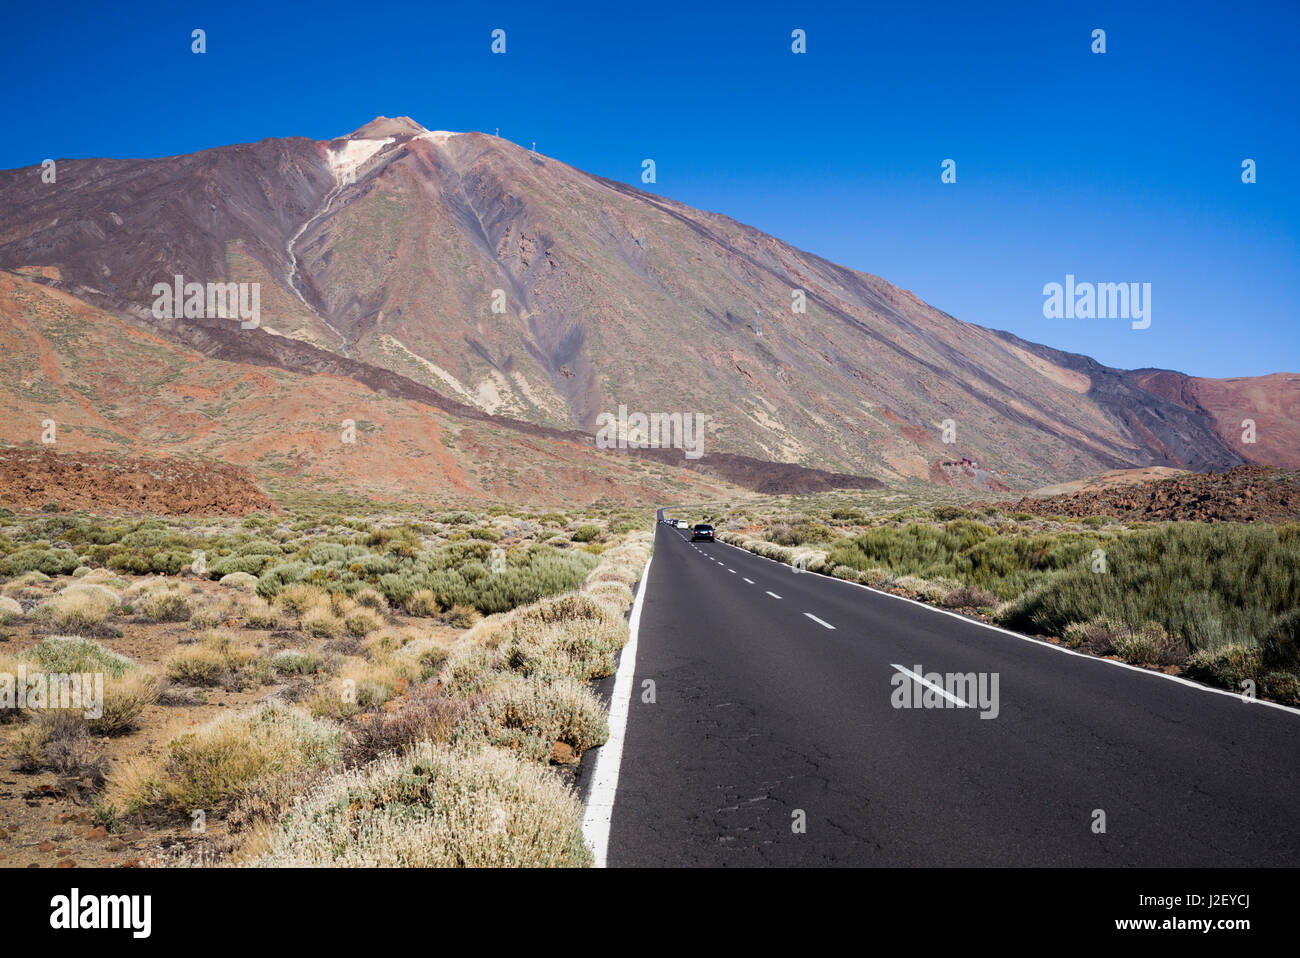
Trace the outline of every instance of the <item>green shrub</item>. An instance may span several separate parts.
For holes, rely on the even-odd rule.
[[[307,675],[320,670],[322,662],[320,656],[308,651],[287,649],[276,653],[270,660],[270,666],[272,670],[280,674]]]
[[[263,571],[259,577],[257,593],[265,598],[271,598],[280,592],[285,586],[302,581],[312,569],[307,563],[294,561],[278,562]]]
[[[25,655],[45,672],[56,673],[102,673],[115,678],[121,677],[135,665],[130,659],[101,645],[97,642],[77,636],[55,636],[45,639]]]
[[[209,565],[208,573],[211,578],[218,579],[233,573],[243,573],[257,576],[272,559],[270,555],[234,555],[217,559]]]
[[[0,560],[0,574],[8,576],[17,576],[30,571],[35,571],[49,576],[70,575],[80,563],[77,554],[71,550],[49,548],[43,545],[22,548]]]
[[[1131,624],[1154,622],[1173,635],[1181,636],[1193,652],[1239,643],[1255,644],[1266,640],[1278,627],[1278,645],[1287,645],[1286,630],[1295,629],[1295,619],[1279,619],[1300,607],[1300,545],[1282,542],[1275,527],[1262,525],[1172,523],[1108,540],[1105,573],[1094,573],[1083,556],[1072,566],[1045,578],[1002,612],[1000,621],[1014,629],[1058,635],[1071,623],[1104,618]]]

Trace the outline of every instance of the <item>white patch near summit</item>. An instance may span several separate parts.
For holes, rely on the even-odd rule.
[[[342,182],[349,172],[354,179],[357,169],[385,146],[394,142],[393,136],[382,139],[366,139],[346,140],[340,148],[331,147],[328,154],[329,167],[337,182]]]

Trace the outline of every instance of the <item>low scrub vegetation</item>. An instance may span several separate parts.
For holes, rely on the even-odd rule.
[[[139,727],[145,709],[159,700],[159,678],[124,656],[82,636],[52,636],[16,657],[0,658],[0,673],[14,676],[23,665],[28,675],[37,672],[49,675],[78,676],[77,696],[71,695],[71,686],[61,686],[57,699],[30,701],[25,709],[7,708],[0,712],[0,719],[22,722],[15,746],[22,767],[29,771],[49,770],[76,776],[98,777],[100,764],[94,753],[93,738],[128,734]]]
[[[581,805],[576,796],[542,768],[499,749],[464,750],[423,741],[403,755],[383,758],[364,769],[345,771],[321,784],[254,840],[250,864],[267,867],[583,867],[591,862],[581,834]]]
[[[226,715],[196,731],[182,734],[170,740],[162,757],[142,759],[115,775],[106,793],[103,806],[107,817],[144,815],[150,811],[188,817],[195,808],[213,812],[223,809],[272,778],[299,770],[332,766],[339,759],[341,731],[333,724],[317,720],[281,704],[272,703],[261,706],[250,713]]]
[[[605,707],[584,682],[611,673],[627,636],[626,616],[652,540],[645,517],[614,509],[540,516],[491,509],[486,514],[394,512],[373,519],[322,512],[240,519],[108,519],[58,511],[11,518],[0,534],[0,623],[18,630],[21,652],[0,657],[0,671],[21,665],[104,675],[104,714],[91,719],[63,710],[5,710],[2,729],[22,771],[56,771],[110,830],[185,831],[195,809],[226,823],[209,838],[185,843],[214,858],[262,864],[321,863],[584,865],[590,861],[579,830],[581,808],[563,769],[608,737]],[[363,810],[360,818],[401,838],[352,830],[321,800],[341,787],[362,788],[392,804]],[[118,639],[134,655],[143,650],[145,667],[108,647]],[[167,723],[146,739],[133,739],[145,722]]]
[[[1015,630],[1057,638],[1072,647],[1153,668],[1180,669],[1201,680],[1241,692],[1244,682],[1276,701],[1300,704],[1300,662],[1292,632],[1300,604],[1300,527],[1294,525],[1171,522],[1158,525],[1000,513],[994,508],[967,509],[954,504],[874,515],[842,509],[760,525],[755,537],[752,520],[725,519],[721,539],[769,558],[954,608],[971,610]]]

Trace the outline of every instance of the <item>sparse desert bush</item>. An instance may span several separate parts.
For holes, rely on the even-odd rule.
[[[232,555],[215,560],[209,568],[207,573],[210,578],[223,579],[229,575],[246,575],[256,578],[268,565],[274,561],[270,555]]]
[[[932,508],[931,513],[936,520],[944,522],[959,519],[967,518],[971,515],[968,510],[959,506],[944,505],[940,505]]]
[[[18,576],[4,585],[0,592],[7,596],[16,596],[29,598],[44,594],[37,586],[50,581],[50,576],[37,571],[28,571]]]
[[[0,625],[11,625],[22,620],[24,614],[21,604],[16,600],[7,596],[0,596]]]
[[[629,609],[634,602],[634,594],[629,586],[619,581],[605,581],[586,585],[583,591],[597,599],[621,609]]]
[[[261,833],[254,847],[259,853],[252,863],[261,866],[426,867],[582,867],[592,860],[581,833],[582,806],[576,796],[541,767],[533,766],[499,750],[463,751],[423,742],[403,756],[383,759],[367,768],[345,772],[327,781],[287,812],[276,826]]]
[[[244,592],[255,592],[259,580],[255,576],[245,572],[231,572],[220,577],[219,584],[228,588]]]
[[[1257,645],[1241,643],[1230,643],[1211,649],[1200,650],[1191,656],[1187,670],[1188,674],[1209,684],[1242,692],[1246,681],[1255,681],[1257,688],[1259,678],[1265,672],[1262,651]]]
[[[385,753],[402,750],[421,741],[430,741],[437,744],[450,742],[457,727],[474,707],[476,700],[446,695],[432,685],[419,685],[411,689],[406,700],[395,710],[381,710],[370,713],[357,721],[352,742],[348,749],[347,758],[350,763],[360,764],[372,761]]]
[[[568,746],[575,761],[587,749],[604,743],[608,737],[608,726],[604,707],[590,689],[574,679],[563,678],[546,681],[513,680],[496,689],[470,713],[456,731],[457,741],[484,741],[489,744],[513,749],[535,761],[545,762],[549,759],[557,742]]]
[[[122,589],[128,585],[127,581],[123,579],[108,569],[100,568],[90,569],[83,578],[85,582],[98,583],[116,589]]]
[[[907,575],[896,577],[891,584],[893,587],[916,594],[924,602],[937,604],[943,602],[947,596],[956,589],[957,585],[950,580],[943,580],[933,581],[917,576]]]
[[[832,543],[839,537],[836,532],[823,524],[806,520],[801,520],[791,523],[782,523],[769,527],[766,537],[767,540],[783,546],[800,546],[809,543]]]
[[[409,663],[389,661],[372,662],[364,659],[350,659],[340,672],[340,679],[346,683],[350,683],[355,695],[355,704],[361,711],[380,707],[404,690],[409,679],[401,667]]]
[[[201,637],[197,643],[181,647],[171,656],[166,665],[166,673],[174,682],[203,686],[219,686],[238,689],[262,680],[265,676],[263,666],[254,650],[242,644],[232,634],[213,629]]]
[[[134,816],[154,808],[177,816],[188,816],[191,809],[219,810],[248,794],[260,784],[280,774],[332,765],[339,759],[341,732],[336,726],[312,718],[283,704],[267,703],[247,713],[226,715],[195,731],[172,738],[163,757],[141,759],[114,774],[104,799],[108,808]]]
[[[1064,631],[1063,639],[1067,646],[1100,655],[1114,655],[1134,665],[1181,665],[1187,661],[1188,653],[1186,646],[1177,636],[1171,636],[1159,623],[1149,622],[1134,626],[1123,621],[1100,617],[1084,623],[1072,623]]]
[[[449,649],[432,638],[418,638],[405,643],[395,654],[395,659],[408,661],[410,665],[403,665],[403,672],[409,673],[414,681],[424,681],[437,674],[449,657]]]
[[[285,588],[273,596],[274,603],[285,611],[301,615],[311,608],[327,601],[327,595],[324,590],[312,585],[298,583]],[[263,594],[259,586],[259,596]],[[264,598],[273,598],[268,596]]]
[[[120,677],[105,677],[102,713],[100,717],[87,720],[89,731],[95,735],[111,736],[124,734],[140,727],[144,710],[159,700],[160,688],[158,677],[136,666]]]
[[[495,642],[489,642],[485,628],[498,629],[501,620],[487,619],[477,625],[453,644],[438,676],[439,685],[450,693],[461,696],[468,696],[485,691],[505,680],[503,672],[505,665],[503,652]]]
[[[14,743],[19,769],[28,772],[48,770],[64,775],[91,779],[98,784],[103,780],[102,760],[96,756],[87,724],[80,714],[59,709],[38,711],[32,714],[32,719],[20,730]]]
[[[591,542],[601,535],[601,530],[600,526],[592,524],[578,526],[571,535],[571,541],[578,542]]]
[[[370,661],[383,661],[388,659],[401,648],[404,643],[411,640],[411,636],[407,634],[400,634],[395,630],[376,630],[365,638],[361,645],[363,655]]]
[[[449,625],[455,628],[467,629],[473,626],[480,618],[477,610],[471,606],[456,604],[447,611],[446,620]]]
[[[139,600],[133,604],[148,620],[155,623],[188,621],[192,615],[193,607],[190,598],[178,589],[173,588],[165,591],[161,590],[150,591],[141,596]]]
[[[264,630],[273,630],[280,627],[280,612],[275,606],[259,596],[253,595],[243,605],[243,614],[248,628]]]
[[[43,671],[49,673],[103,673],[107,676],[117,678],[125,674],[136,665],[128,658],[92,640],[78,636],[50,636],[30,650],[24,655]]]
[[[997,596],[989,591],[970,586],[960,586],[947,594],[942,604],[949,608],[972,608],[991,607],[997,605]]]
[[[1244,694],[1250,687],[1244,683],[1253,682],[1256,694],[1290,705],[1300,705],[1300,663],[1296,649],[1296,631],[1300,618],[1300,612],[1292,610],[1277,617],[1266,632],[1263,640],[1255,644],[1243,643],[1229,643],[1215,648],[1199,650],[1190,657],[1186,673],[1199,680]]]
[[[343,621],[345,629],[353,636],[362,637],[384,626],[384,619],[370,608],[360,607],[354,609],[346,615]]]
[[[302,616],[300,622],[301,629],[308,634],[318,638],[329,639],[339,636],[343,631],[343,624],[334,613],[328,603],[322,603],[308,609]]]
[[[281,561],[271,565],[261,572],[257,588],[257,593],[265,598],[271,598],[284,590],[286,586],[297,583],[309,574],[312,567],[307,563],[299,561]]]
[[[592,596],[580,593],[569,594],[544,599],[538,603],[509,614],[503,621],[501,642],[507,667],[524,675],[543,677],[572,677],[586,680],[613,674],[616,654],[627,641],[627,624],[618,610]]]
[[[1300,606],[1281,614],[1272,622],[1259,643],[1265,663],[1271,667],[1300,670]]]
[[[1048,573],[1076,566],[1087,569],[1084,560],[1099,543],[1098,538],[1082,533],[1001,536],[988,526],[970,519],[956,519],[939,528],[926,523],[874,527],[853,538],[839,540],[830,548],[829,563],[861,570],[883,567],[900,576],[914,576],[930,580],[948,579],[994,592],[999,598],[1012,598]]]
[[[66,587],[41,603],[32,610],[32,617],[71,630],[88,630],[99,626],[110,613],[121,604],[121,598],[117,593],[103,585],[78,581]]]
[[[352,598],[360,606],[380,612],[388,611],[389,606],[387,601],[381,593],[371,587],[363,587],[353,594]]]
[[[326,592],[326,600],[332,613],[340,619],[344,619],[358,608],[357,603],[345,592]]]
[[[77,723],[84,725],[88,734],[99,736],[120,735],[137,728],[144,709],[158,700],[159,690],[157,677],[135,664],[130,659],[91,640],[78,636],[54,636],[46,639],[8,664],[15,666],[21,662],[27,665],[29,672],[37,670],[49,674],[90,677],[91,685],[88,689],[80,678],[80,700],[71,694],[75,686],[67,686],[39,708],[31,708],[26,713],[35,720],[54,712],[72,715]],[[45,748],[43,734],[62,735],[68,731],[68,723],[61,720],[34,732],[29,744],[36,749]],[[0,672],[14,670],[0,667]],[[102,690],[102,699],[96,700]]]
[[[123,591],[123,601],[134,603],[150,593],[169,590],[174,584],[164,577],[150,576],[132,583]]]
[[[320,670],[323,661],[320,656],[312,652],[303,650],[286,649],[274,654],[270,659],[270,668],[278,674],[307,675]]]
[[[233,613],[233,607],[227,599],[219,598],[196,598],[191,602],[192,609],[189,621],[194,627],[203,629],[212,628],[223,624]]]

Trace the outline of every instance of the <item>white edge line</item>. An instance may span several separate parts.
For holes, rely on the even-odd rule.
[[[1198,691],[1225,696],[1244,701],[1239,693],[1213,687],[1185,678],[1143,668],[1123,662],[1087,654],[993,625],[918,601],[874,588],[865,584],[812,572],[821,579],[857,587],[893,599],[910,603],[935,613],[950,616],[959,620],[1030,643],[1034,646],[1133,671],[1145,675],[1175,682]],[[1269,707],[1300,716],[1300,709],[1262,699],[1255,699],[1249,704]],[[786,564],[718,540],[729,547],[763,560],[786,566]]]
[[[947,700],[952,702],[959,707],[971,708],[971,705],[940,686],[931,682],[916,672],[897,664],[891,664],[892,668],[910,677],[921,685],[934,691]]]
[[[629,639],[622,650],[611,699],[608,721],[609,733],[607,741],[598,751],[581,828],[586,842],[593,852],[594,867],[606,868],[609,834],[621,763],[623,745],[633,688],[639,625],[653,553],[645,565],[629,620]]]

